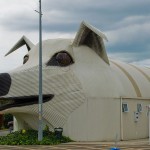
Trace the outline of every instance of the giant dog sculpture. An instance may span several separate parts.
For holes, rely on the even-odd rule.
[[[114,139],[116,133],[120,134],[119,138],[121,139],[122,134],[121,119],[120,117],[122,100],[121,97],[139,99],[146,98],[150,98],[150,95],[148,91],[150,88],[150,78],[149,76],[150,72],[148,68],[141,68],[116,61],[108,59],[103,40],[107,40],[106,36],[100,31],[86,22],[82,22],[74,40],[70,39],[52,39],[43,41],[43,119],[44,122],[43,127],[47,124],[52,131],[56,127],[63,127],[64,131],[64,135],[70,136],[72,139],[80,141],[95,141],[110,140]],[[7,102],[0,108],[3,113],[11,113],[15,116],[14,125],[16,130],[24,128],[29,128],[38,129],[38,51],[39,45],[34,45],[30,40],[23,36],[6,55],[8,55],[22,46],[27,45],[28,52],[23,59],[23,65],[7,73],[0,74],[0,99]],[[127,139],[132,139],[132,136]]]

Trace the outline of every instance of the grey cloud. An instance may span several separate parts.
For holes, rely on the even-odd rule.
[[[140,1],[137,2],[136,0],[131,1],[127,0],[125,2],[120,0],[113,0],[113,5],[111,0],[102,1],[96,0],[90,1],[92,0],[82,0],[84,1],[76,0],[77,1],[64,0],[62,1],[58,0],[52,1],[54,0],[43,0],[43,5],[42,3],[43,9],[43,29],[46,31],[59,31],[63,32],[70,31],[74,32],[78,25],[82,20],[86,20],[90,22],[99,28],[100,27],[104,30],[113,29],[111,28],[115,27],[116,22],[120,21],[127,17],[129,15],[144,15],[150,12],[149,9],[150,1],[146,0],[144,2]],[[29,12],[31,13],[26,12],[25,7],[20,13],[16,14],[10,18],[6,18],[2,21],[2,25],[9,29],[9,28],[17,31],[18,30],[25,30],[29,31],[33,30],[37,30],[37,27],[38,21],[35,16],[33,10]],[[14,22],[17,18],[19,18],[17,22]],[[61,14],[57,14],[58,11]],[[66,29],[68,28],[69,30]]]
[[[106,43],[108,51],[112,53],[113,52],[126,52],[131,53],[135,52],[139,54],[139,55],[136,55],[138,59],[140,55],[142,56],[140,59],[145,57],[146,58],[150,57],[150,48],[149,41],[150,35],[149,30],[150,22],[148,22],[144,24],[135,24],[116,29],[117,30],[114,30],[106,32],[106,35],[108,35],[108,40],[109,38],[110,42]],[[141,53],[142,51],[142,55]]]
[[[73,33],[77,31],[79,27],[80,22],[83,20],[87,21],[96,27],[104,32],[108,37],[109,41],[106,45],[107,51],[111,54],[116,54],[116,58],[118,53],[124,55],[125,51],[129,55],[125,55],[128,61],[134,60],[138,61],[150,57],[149,49],[150,49],[149,43],[150,35],[149,31],[150,21],[150,10],[149,8],[150,4],[149,0],[140,1],[134,0],[125,0],[127,1],[119,0],[107,0],[103,1],[97,0],[78,0],[74,1],[70,0],[62,0],[64,1],[56,0],[42,0],[43,15],[42,19],[43,23],[43,34],[59,32],[60,33]],[[32,8],[24,7],[23,8],[15,11],[12,14],[8,13],[5,17],[1,15],[0,16],[1,23],[0,26],[11,33],[11,31],[18,33],[21,32],[27,33],[38,32],[38,14],[36,14]],[[132,57],[127,57],[130,55]]]
[[[115,23],[121,20],[127,16],[130,15],[138,15],[142,14],[144,15],[148,13],[149,12],[149,7],[150,1],[145,1],[145,3],[141,2],[143,1],[138,1],[138,2],[134,0],[132,1],[126,0],[128,1],[123,2],[119,0],[113,0],[113,4],[112,5],[112,1],[108,0],[102,2],[98,0],[94,0],[91,2],[90,0],[76,1],[71,1],[67,0],[63,1],[56,0],[55,3],[51,1],[44,1],[44,5],[43,7],[48,11],[56,9],[54,10],[64,11],[70,15],[70,17],[68,16],[66,16],[65,21],[68,20],[72,21],[76,20],[76,22],[77,22],[82,19],[88,20],[89,21],[97,25],[97,26],[101,26],[104,29],[111,29]],[[59,17],[55,19],[62,20]]]

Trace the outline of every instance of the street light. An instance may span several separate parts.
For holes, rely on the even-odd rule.
[[[39,117],[39,121],[38,134],[38,141],[42,141],[43,137],[43,130],[42,115],[43,114],[42,109],[43,98],[42,91],[42,19],[41,4],[41,0],[39,0],[39,13],[38,11],[39,15],[39,105],[38,112],[39,116],[37,117]]]

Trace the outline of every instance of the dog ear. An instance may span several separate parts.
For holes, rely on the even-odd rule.
[[[73,45],[77,47],[78,46],[82,45],[86,45],[88,46],[96,52],[107,64],[109,64],[109,60],[106,52],[103,39],[106,39],[104,40],[108,41],[106,36],[100,31],[94,27],[89,24],[85,22],[82,22],[73,42]]]
[[[10,51],[4,56],[6,56],[13,52],[24,45],[26,45],[26,46],[29,52],[34,45],[29,39],[24,36],[10,49]]]

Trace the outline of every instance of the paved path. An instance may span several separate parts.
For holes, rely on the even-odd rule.
[[[11,131],[8,130],[0,130],[0,136],[5,136]]]
[[[114,145],[114,143],[110,142],[73,142],[71,143],[63,144],[51,146],[47,145],[48,146],[0,146],[0,150],[109,150],[111,146],[112,148]],[[144,140],[132,141],[126,141],[120,142],[118,143],[118,147],[122,150],[150,150],[150,146],[148,142],[148,139]]]

